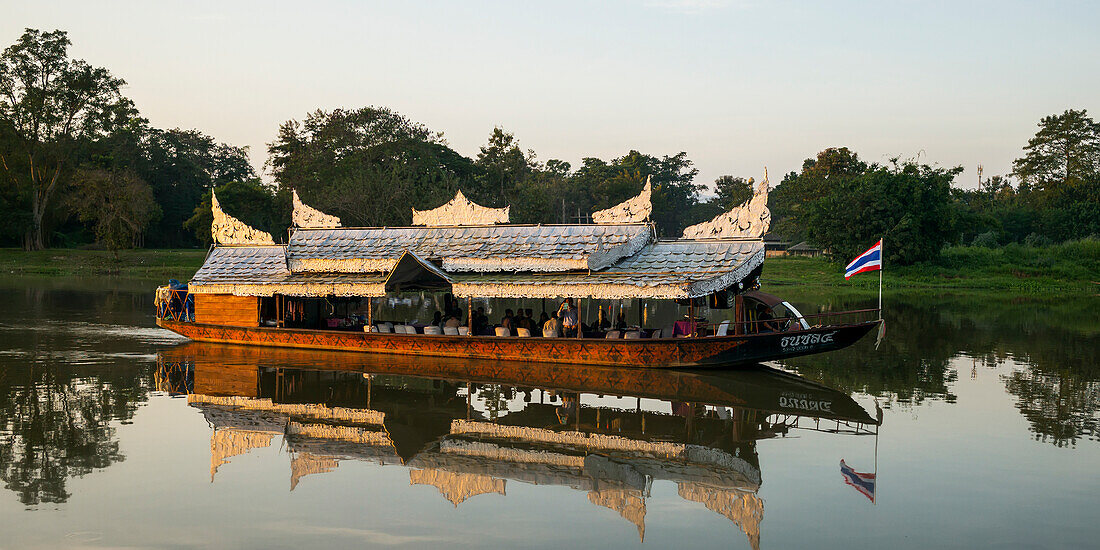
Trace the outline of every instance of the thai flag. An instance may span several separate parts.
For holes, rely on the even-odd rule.
[[[882,246],[881,238],[877,243],[846,266],[845,273],[845,278],[848,279],[855,274],[883,269],[882,268],[882,260],[881,256]]]
[[[845,483],[853,487],[873,502],[875,501],[876,473],[861,473],[857,472],[847,465],[842,458],[840,462],[841,473],[844,478]]]

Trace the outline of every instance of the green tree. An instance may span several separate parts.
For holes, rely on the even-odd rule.
[[[1024,148],[1026,154],[1014,162],[1015,173],[1021,182],[1018,192],[1022,204],[1018,210],[1027,213],[1037,234],[1059,241],[1100,233],[1100,124],[1095,123],[1084,110],[1069,109],[1062,114],[1044,117],[1039,124],[1039,130]]]
[[[94,67],[82,60],[68,58],[69,39],[64,31],[43,32],[28,28],[16,43],[6,48],[0,58],[0,131],[6,138],[0,141],[6,147],[0,153],[0,167],[5,171],[10,182],[19,188],[24,200],[17,199],[29,209],[29,223],[24,238],[24,248],[36,250],[46,248],[45,227],[47,216],[54,205],[53,196],[65,183],[64,178],[70,174],[74,153],[81,143],[107,136],[115,126],[126,123],[137,115],[132,102],[121,95],[123,80],[113,76],[104,68]]]
[[[495,127],[490,135],[487,145],[481,147],[475,163],[481,172],[477,177],[478,185],[471,193],[474,199],[488,206],[500,207],[512,204],[517,185],[531,177],[538,168],[533,152],[524,153],[520,148],[513,134],[506,132],[501,127]]]
[[[1066,187],[1094,178],[1100,168],[1100,125],[1087,116],[1087,111],[1069,109],[1062,114],[1043,117],[1039,123],[1039,130],[1024,148],[1025,156],[1014,161],[1014,169],[1022,184],[1035,190],[1057,193]]]
[[[809,239],[827,249],[838,259],[847,260],[861,252],[880,237],[886,237],[886,261],[901,265],[930,260],[937,257],[943,246],[954,240],[955,232],[951,183],[962,167],[947,169],[894,159],[886,166],[864,163],[852,152],[845,148],[831,148],[804,162],[802,173],[788,175],[775,191],[784,200],[779,209],[785,217],[795,219]]]
[[[149,223],[160,216],[160,208],[154,200],[152,188],[133,171],[129,169],[114,171],[97,168],[82,167],[75,172],[73,179],[76,184],[76,192],[73,196],[73,207],[82,222],[92,223],[97,241],[113,251],[125,248],[138,247]]]
[[[456,190],[473,181],[477,169],[471,160],[459,154],[446,145],[442,135],[391,110],[379,107],[366,107],[356,110],[314,111],[302,121],[291,120],[281,125],[277,138],[267,147],[270,155],[268,162],[281,190],[296,189],[307,203],[328,213],[341,217],[346,225],[406,225],[411,223],[411,208],[433,208],[450,199]]]
[[[715,181],[716,195],[710,202],[717,206],[719,211],[727,211],[742,204],[751,198],[754,191],[748,180],[744,178],[727,175],[719,176]]]
[[[197,130],[185,130],[177,128],[166,130],[151,129],[140,142],[137,152],[140,156],[135,167],[144,180],[150,182],[155,199],[163,210],[163,216],[152,226],[146,242],[151,246],[174,247],[198,244],[184,226],[210,188],[232,182],[254,180],[257,176],[249,161],[247,148],[217,142],[214,138]]]
[[[810,237],[807,225],[807,208],[823,195],[829,188],[841,181],[858,177],[867,170],[868,165],[860,159],[856,153],[844,147],[826,149],[817,154],[815,158],[805,160],[800,173],[794,172],[788,173],[769,195],[769,209],[772,215],[771,232],[781,236],[788,241],[797,243]]]

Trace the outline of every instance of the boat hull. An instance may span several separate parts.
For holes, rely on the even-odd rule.
[[[718,367],[746,364],[837,350],[853,344],[878,325],[879,321],[819,327],[798,331],[717,337],[630,340],[620,339],[535,338],[399,334],[261,327],[241,327],[181,322],[158,318],[157,325],[196,341],[292,348],[337,350],[387,354],[601,365],[642,368]]]

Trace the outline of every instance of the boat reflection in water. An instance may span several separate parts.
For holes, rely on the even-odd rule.
[[[190,343],[158,353],[157,389],[187,396],[188,404],[201,410],[212,427],[210,479],[230,459],[283,437],[291,457],[290,490],[306,476],[331,471],[343,460],[365,460],[408,468],[411,484],[435,486],[454,506],[483,493],[506,494],[507,482],[565,486],[584,492],[591,503],[612,509],[635,525],[644,541],[646,501],[654,481],[676,482],[679,496],[729,518],[757,549],[764,502],[756,495],[762,482],[755,440],[783,435],[793,429],[812,429],[864,435],[875,433],[877,421],[845,394],[772,369],[694,372],[533,364],[256,348]]]

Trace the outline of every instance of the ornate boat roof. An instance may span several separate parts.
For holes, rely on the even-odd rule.
[[[405,262],[400,268],[396,259],[385,272],[297,272],[288,269],[290,246],[236,246],[215,248],[191,281],[191,293],[228,293],[240,295],[270,296],[276,293],[291,296],[385,296],[387,289],[398,290],[394,283],[409,280],[410,276],[393,277],[397,270],[422,269],[433,278],[448,283],[456,297],[555,298],[569,296],[609,299],[643,298],[676,299],[701,296],[739,284],[764,262],[764,245],[760,240],[694,240],[657,241],[601,270],[578,270],[554,272],[524,271],[499,272],[453,271],[439,268],[418,254],[401,252]]]
[[[320,272],[353,273],[390,270],[406,250],[436,262],[447,272],[468,271],[478,272],[519,271],[547,272],[577,270],[602,269],[625,257],[635,254],[653,239],[653,228],[647,224],[610,224],[606,225],[494,225],[472,226],[300,229],[294,232],[287,247],[287,263],[290,270],[297,272]]]
[[[597,224],[551,225],[507,225],[507,209],[485,208],[470,202],[459,192],[453,201],[433,210],[415,211],[417,227],[339,228],[339,219],[311,208],[295,197],[295,226],[287,245],[273,245],[268,234],[253,230],[215,207],[215,214],[234,223],[215,224],[214,235],[218,243],[191,281],[192,293],[226,293],[250,296],[384,296],[387,291],[446,288],[459,297],[554,298],[570,296],[604,299],[645,298],[688,299],[744,284],[764,262],[764,245],[760,237],[771,220],[766,207],[768,186],[766,177],[751,200],[709,222],[689,228],[681,239],[657,242],[654,224],[645,221],[652,212],[651,187],[648,180],[640,195],[594,215]]]

